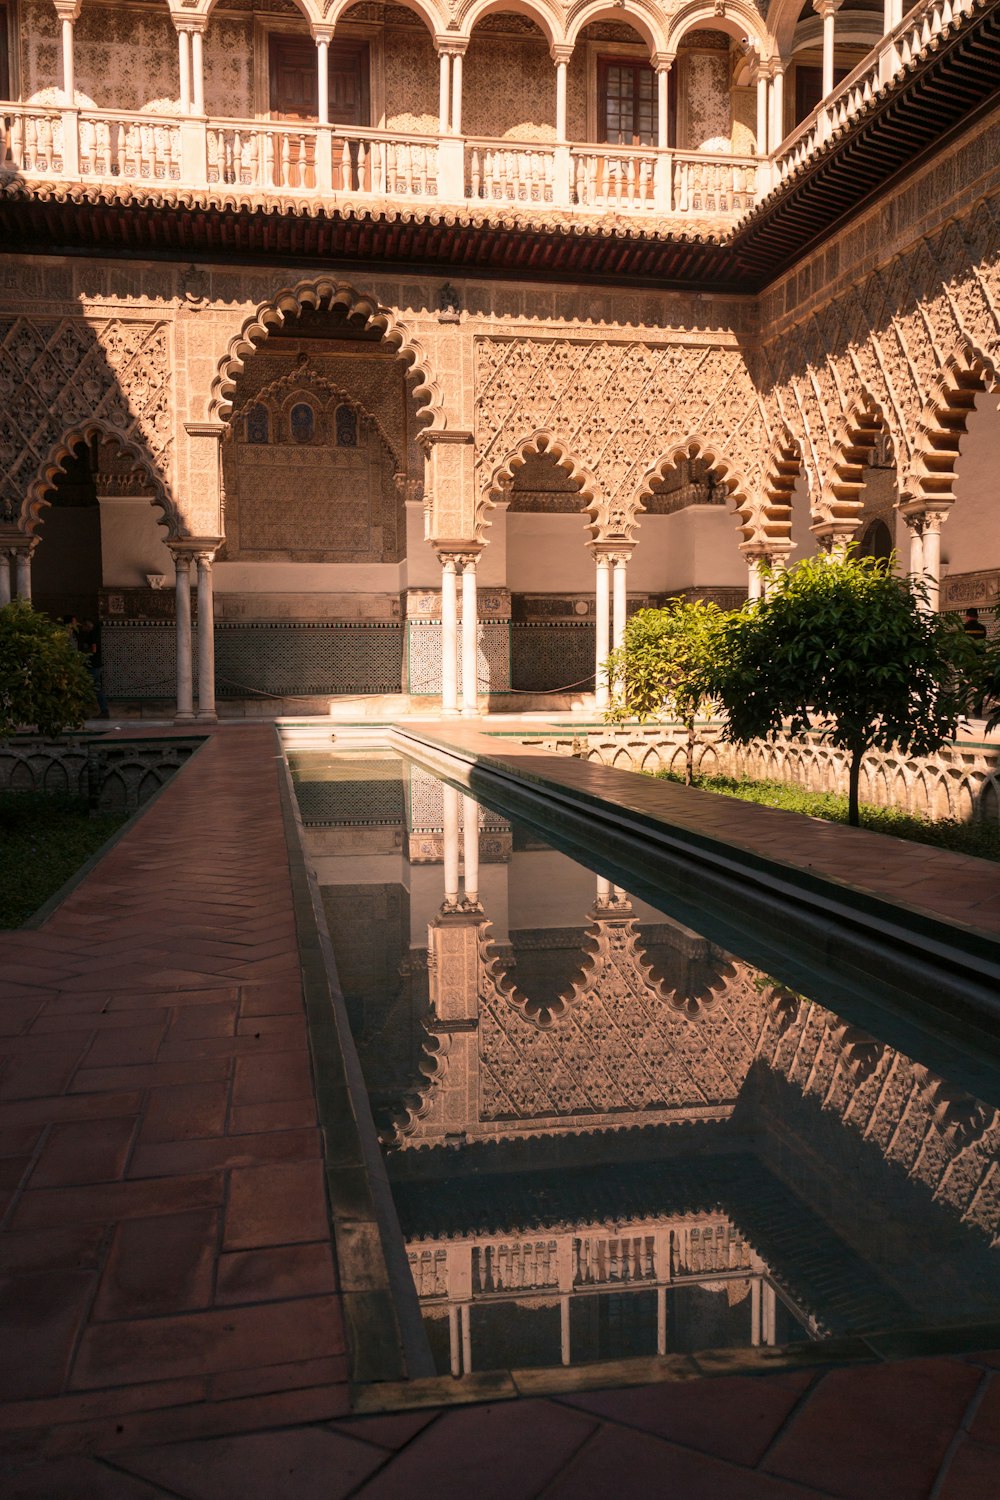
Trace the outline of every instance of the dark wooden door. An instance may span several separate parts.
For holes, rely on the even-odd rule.
[[[270,39],[270,86],[269,109],[273,119],[316,121],[318,107],[317,49],[312,39],[272,35]],[[364,42],[334,42],[329,49],[329,85],[330,119],[333,124],[367,127],[370,123],[369,80],[369,48]]]
[[[11,87],[8,46],[8,28],[9,24],[7,6],[0,3],[0,99],[10,99]]]

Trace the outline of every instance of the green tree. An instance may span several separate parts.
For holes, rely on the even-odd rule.
[[[870,747],[892,748],[919,755],[933,752],[954,735],[963,704],[948,629],[940,616],[924,609],[921,585],[894,574],[894,560],[856,556],[852,548],[846,556],[821,554],[773,576],[766,598],[723,622],[709,679],[711,690],[727,712],[726,737],[740,744],[788,728],[792,733],[819,732],[849,755],[849,823],[859,823],[859,782],[862,759]]]
[[[20,599],[0,608],[0,740],[4,740],[20,727],[34,726],[40,734],[53,735],[81,725],[94,702],[94,687],[82,656],[64,628]]]
[[[605,718],[613,722],[633,717],[643,720],[671,711],[686,727],[688,738],[685,773],[686,784],[692,783],[696,745],[696,719],[711,709],[712,694],[707,681],[723,614],[714,603],[673,598],[661,609],[640,610],[627,621],[623,646],[612,653],[607,664],[613,697]]]

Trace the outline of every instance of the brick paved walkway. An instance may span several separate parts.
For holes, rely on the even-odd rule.
[[[40,930],[0,935],[0,1491],[6,1500],[314,1500],[348,1497],[454,1500],[580,1500],[682,1494],[685,1498],[825,1496],[985,1500],[1000,1494],[1000,1353],[668,1384],[604,1393],[352,1418],[299,975],[295,926],[270,725],[221,728]]]

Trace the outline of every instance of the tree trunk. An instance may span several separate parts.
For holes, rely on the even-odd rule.
[[[695,727],[692,719],[687,725],[688,731],[688,741],[686,759],[685,782],[686,786],[691,786],[693,782],[693,764],[695,744]]]
[[[849,798],[848,821],[851,826],[859,826],[859,787],[861,766],[866,747],[862,746],[852,751],[849,773]]]

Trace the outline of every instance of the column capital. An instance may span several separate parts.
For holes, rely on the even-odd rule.
[[[654,71],[658,73],[669,73],[676,58],[676,54],[667,52],[654,52],[650,58],[650,64]]]
[[[553,42],[550,46],[550,56],[554,64],[568,64],[571,59],[575,49],[573,44],[562,42]]]
[[[463,572],[475,572],[477,563],[483,550],[482,545],[474,548],[470,547],[455,555],[456,561],[461,568]]]
[[[836,13],[841,7],[843,0],[813,0],[815,12],[824,20],[828,17]]]
[[[439,56],[443,55],[464,57],[468,47],[470,38],[464,37],[459,37],[449,34],[439,34],[434,37],[435,50]]]
[[[311,22],[310,25],[310,30],[313,40],[318,44],[322,42],[329,44],[333,41],[335,27],[331,24]]]
[[[81,9],[82,0],[54,0],[54,7],[59,20],[75,22],[79,17]]]
[[[171,10],[171,19],[177,32],[198,33],[204,34],[207,27],[208,18],[205,14],[186,13],[178,13]]]

